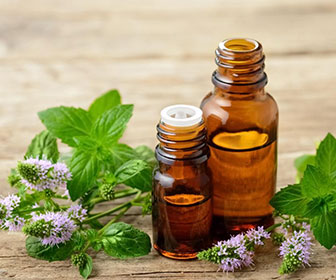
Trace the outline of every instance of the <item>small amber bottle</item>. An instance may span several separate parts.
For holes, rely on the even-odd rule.
[[[207,138],[211,153],[209,164],[213,177],[213,234],[219,239],[225,238],[231,234],[246,230],[260,225],[267,226],[273,224],[272,209],[269,202],[275,191],[277,163],[277,145],[278,109],[275,101],[264,89],[267,82],[267,77],[264,71],[264,56],[261,44],[255,40],[247,39],[229,39],[220,43],[216,51],[216,62],[218,69],[212,74],[212,81],[215,89],[205,97],[201,104],[207,130]]]
[[[161,110],[161,120],[157,127],[157,137],[160,142],[156,148],[156,157],[158,161],[158,167],[154,172],[153,193],[152,197],[153,205],[152,215],[153,223],[153,241],[155,249],[164,256],[175,259],[191,259],[196,258],[197,252],[210,246],[211,242],[212,199],[211,178],[207,165],[209,154],[209,149],[206,142],[206,133],[201,110],[197,107],[185,105],[173,105]]]

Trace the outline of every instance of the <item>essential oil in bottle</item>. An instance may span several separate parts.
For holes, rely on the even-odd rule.
[[[211,178],[208,167],[209,149],[206,142],[206,132],[201,110],[197,107],[185,105],[173,105],[161,110],[161,120],[157,127],[157,137],[160,142],[156,148],[156,157],[159,163],[157,168],[154,172],[153,195],[152,194],[153,208],[152,212],[154,248],[165,257],[176,259],[195,259],[198,252],[209,247],[211,243],[212,199]]]
[[[216,62],[218,69],[212,74],[212,81],[215,89],[205,97],[201,104],[207,130],[207,137],[211,155],[208,163],[213,177],[213,233],[216,239],[223,239],[232,234],[262,225],[266,227],[273,224],[272,209],[269,202],[275,192],[277,163],[277,145],[278,109],[275,101],[264,89],[268,79],[264,71],[264,63],[265,57],[260,43],[254,40],[246,39],[229,39],[220,43],[216,51]]]

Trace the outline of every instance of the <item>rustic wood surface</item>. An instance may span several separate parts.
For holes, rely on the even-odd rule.
[[[135,113],[123,140],[133,146],[141,144],[156,145],[155,128],[161,107],[175,103],[186,103],[198,105],[203,96],[212,88],[210,77],[215,65],[213,61],[215,48],[220,40],[229,37],[245,36],[257,39],[262,42],[267,56],[266,67],[269,78],[268,90],[277,100],[280,110],[280,126],[278,188],[294,181],[293,159],[302,153],[313,152],[314,142],[322,138],[328,131],[336,133],[335,121],[336,117],[336,0],[277,1],[263,0],[226,1],[214,0],[200,1],[126,0],[122,1],[92,0],[0,0],[0,166],[1,194],[6,195],[12,191],[6,181],[9,170],[23,154],[32,137],[43,128],[35,113],[50,106],[69,105],[87,107],[96,96],[111,88],[117,88],[122,92],[124,103],[135,103]],[[291,276],[278,276],[277,269],[280,263],[276,249],[269,244],[258,253],[255,267],[228,275],[216,271],[216,266],[200,261],[179,262],[160,257],[154,250],[146,257],[122,261],[110,258],[101,253],[95,255],[93,279],[269,279],[336,279],[336,248],[329,251],[316,245],[310,268],[301,271]],[[51,263],[28,258],[24,246],[24,237],[21,233],[11,234],[0,232],[0,279],[82,279],[68,261]],[[143,218],[134,210],[123,219],[133,223],[151,234],[150,216]]]

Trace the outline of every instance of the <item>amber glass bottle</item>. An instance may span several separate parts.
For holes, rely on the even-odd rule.
[[[207,165],[209,154],[209,149],[206,143],[206,134],[201,110],[197,107],[185,105],[175,105],[164,108],[161,113],[161,120],[157,127],[159,144],[156,148],[156,157],[159,163],[158,167],[154,172],[153,194],[152,198],[153,204],[152,216],[153,222],[153,238],[154,248],[161,254],[172,259],[191,259],[196,258],[197,252],[211,245],[211,238],[210,234],[212,214],[212,198],[211,179]]]
[[[209,164],[213,177],[213,233],[216,238],[225,239],[228,235],[261,225],[268,226],[273,223],[272,210],[269,202],[275,191],[277,163],[277,144],[278,110],[275,100],[264,90],[268,78],[264,72],[264,63],[265,57],[260,43],[254,40],[246,39],[229,39],[220,43],[216,51],[216,62],[218,69],[212,74],[212,81],[215,89],[205,97],[201,104],[207,130],[207,138],[211,153]]]

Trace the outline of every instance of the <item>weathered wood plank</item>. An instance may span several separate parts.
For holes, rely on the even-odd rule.
[[[51,56],[62,58],[111,57],[120,59],[162,57],[192,58],[196,56],[210,57],[219,40],[230,37],[245,36],[259,39],[270,54],[322,53],[327,54],[336,52],[336,35],[334,28],[336,6],[335,1],[308,1],[303,4],[292,1],[242,1],[238,3],[234,1],[209,1],[205,3],[201,1],[170,1],[168,5],[166,1],[145,0],[139,6],[136,1],[113,1],[101,0],[90,3],[81,1],[59,2],[57,6],[54,1],[32,0],[28,6],[25,1],[0,1],[0,56],[11,57],[42,57],[47,58]]]

